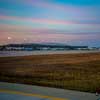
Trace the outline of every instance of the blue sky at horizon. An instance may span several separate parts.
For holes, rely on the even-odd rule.
[[[96,46],[100,46],[100,12],[99,14],[100,6],[100,1],[98,0],[0,0],[0,44],[17,43],[33,43],[31,42],[40,43],[51,43],[65,43],[73,45],[83,45]]]

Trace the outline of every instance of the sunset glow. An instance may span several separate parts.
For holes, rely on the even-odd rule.
[[[96,46],[100,46],[100,15],[99,11],[100,7],[100,1],[98,0],[0,0],[0,44],[19,43],[42,43],[52,43],[50,42],[57,43],[64,43],[74,45],[83,45]]]

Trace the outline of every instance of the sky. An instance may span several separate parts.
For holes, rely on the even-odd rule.
[[[0,0],[0,44],[19,43],[63,43],[69,45],[82,45],[95,46],[99,46],[100,48],[100,0]]]

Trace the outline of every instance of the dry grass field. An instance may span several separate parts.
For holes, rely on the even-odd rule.
[[[20,83],[31,84],[45,86],[52,87],[56,87],[60,88],[76,90],[83,91],[91,92],[95,92],[96,88],[100,88],[100,53],[83,53],[78,54],[60,54],[42,55],[27,56],[21,57],[6,57],[0,58],[0,81],[4,81]]]

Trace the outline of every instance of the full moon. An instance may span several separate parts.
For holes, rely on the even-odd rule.
[[[8,37],[8,40],[13,39],[10,37]]]

